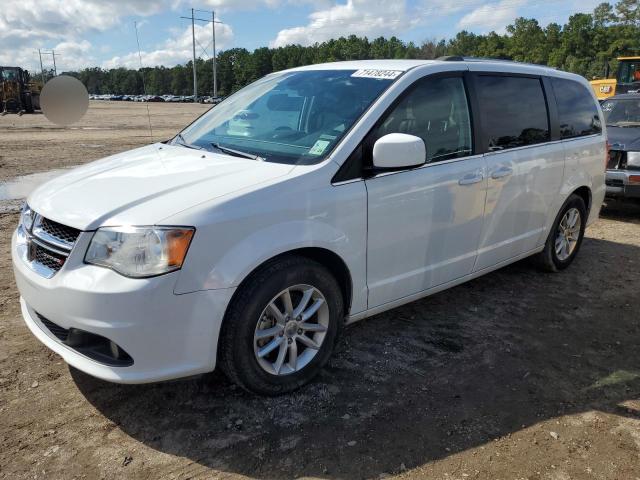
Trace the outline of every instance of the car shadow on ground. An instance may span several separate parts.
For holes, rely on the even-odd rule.
[[[640,223],[640,199],[633,201],[622,201],[606,198],[601,211],[601,216],[604,218],[631,223]]]
[[[130,436],[159,451],[186,457],[203,466],[264,479],[292,478],[306,475],[346,479],[369,478],[421,465],[478,446],[551,418],[594,410],[640,419],[639,413],[620,404],[640,396],[640,325],[636,304],[617,287],[633,282],[639,285],[640,247],[586,238],[581,254],[571,268],[559,274],[544,274],[523,261],[450,290],[379,315],[347,329],[330,364],[315,382],[291,395],[274,398],[254,397],[233,386],[218,372],[193,380],[137,386],[109,385],[72,369],[77,387],[98,410]]]

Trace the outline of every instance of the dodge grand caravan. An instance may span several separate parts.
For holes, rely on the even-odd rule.
[[[288,392],[308,382],[328,360],[342,326],[456,285],[534,254],[541,266],[553,272],[566,268],[578,253],[586,226],[597,218],[604,195],[606,144],[601,110],[587,82],[578,76],[546,68],[507,62],[452,59],[437,61],[360,61],[309,66],[270,74],[225,99],[170,140],[129,151],[83,166],[43,185],[29,196],[11,245],[23,317],[35,336],[76,368],[108,381],[127,383],[159,381],[211,371],[218,365],[237,384],[259,394]]]

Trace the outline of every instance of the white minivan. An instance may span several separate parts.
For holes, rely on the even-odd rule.
[[[606,143],[601,111],[588,83],[580,76],[531,65],[450,57],[435,61],[403,60],[356,61],[308,66],[270,74],[241,90],[204,114],[171,140],[115,155],[76,169],[43,185],[30,195],[13,238],[12,256],[24,319],[35,336],[74,367],[105,380],[124,383],[160,381],[212,371],[218,365],[235,382],[254,393],[275,394],[291,391],[309,381],[327,363],[342,326],[467,281],[533,254],[548,271],[565,269],[577,255],[586,226],[597,218],[605,190]]]

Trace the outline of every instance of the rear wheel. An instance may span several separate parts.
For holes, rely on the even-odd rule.
[[[567,200],[561,209],[555,221],[547,239],[544,250],[537,255],[536,259],[538,264],[546,271],[554,272],[565,269],[572,263],[580,248],[583,239],[586,226],[587,213],[584,201],[579,195],[572,194]]]
[[[329,271],[317,262],[301,257],[286,257],[271,263],[264,267],[245,282],[234,298],[225,317],[220,338],[220,365],[230,379],[251,392],[268,395],[273,395],[290,392],[309,382],[320,370],[330,357],[343,322],[343,301],[339,285]]]

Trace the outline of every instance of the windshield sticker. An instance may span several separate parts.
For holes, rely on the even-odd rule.
[[[334,135],[324,134],[324,133],[320,135],[319,139],[323,140],[327,140],[332,141],[336,139],[336,136]]]
[[[326,140],[317,140],[309,152],[310,155],[322,155],[325,150],[330,143],[330,141]]]
[[[351,77],[367,78],[388,79],[394,79],[404,72],[396,70],[363,69],[360,69],[353,73]]]

